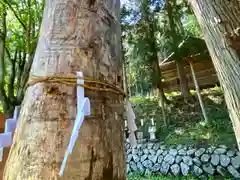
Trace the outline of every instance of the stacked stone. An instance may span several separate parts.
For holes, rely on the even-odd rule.
[[[179,145],[175,147],[171,147],[167,148],[162,142],[152,143],[138,144],[137,148],[132,149],[129,144],[125,145],[126,150],[127,172],[128,174],[135,173],[140,173],[149,176],[155,173],[157,174],[177,176],[186,176],[190,174],[197,176],[211,175],[212,176],[216,175],[220,175],[224,177],[230,177],[238,179],[240,178],[240,153],[236,150],[231,150],[226,147],[227,146],[221,145],[217,147],[212,146],[207,148],[201,148],[197,149],[191,146],[187,146]]]

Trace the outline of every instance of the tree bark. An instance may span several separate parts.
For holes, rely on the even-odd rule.
[[[130,75],[131,69],[129,68],[131,68],[129,64],[126,66],[126,73],[128,74],[127,78],[128,86],[128,96],[131,97],[132,96],[131,83],[131,73]]]
[[[177,31],[176,27],[177,23],[175,21],[174,23],[174,18],[173,9],[176,4],[176,0],[172,1],[168,0],[166,2],[166,7],[168,15],[169,21],[170,30],[171,34],[171,37],[173,45],[173,49],[174,53],[173,56],[175,60],[177,68],[179,78],[180,82],[180,87],[181,93],[184,98],[186,101],[190,99],[191,96],[190,91],[188,84],[187,78],[184,69],[184,64],[183,60],[180,56],[179,53]],[[178,22],[180,22],[179,19]]]
[[[0,26],[1,27],[0,32],[0,100],[2,104],[3,108],[3,110],[4,114],[8,116],[9,114],[9,105],[10,103],[4,88],[5,88],[6,83],[5,79],[6,71],[5,51],[6,40],[7,30],[6,18],[7,14],[6,6],[2,4],[0,4],[0,7],[2,12],[0,12],[1,25]]]
[[[126,179],[125,170],[124,135],[124,121],[122,117],[123,109],[123,97],[113,93],[95,92],[85,89],[85,96],[89,97],[91,104],[91,116],[85,119],[80,131],[79,136],[72,154],[69,157],[63,177],[59,177],[58,173],[66,150],[69,142],[76,114],[76,87],[60,84],[43,82],[35,84],[27,89],[10,153],[5,167],[3,180],[10,180],[44,179],[88,180],[121,180]],[[82,0],[78,1],[74,0],[47,0],[45,4],[44,15],[38,44],[31,71],[30,77],[34,75],[40,76],[63,75],[75,75],[77,71],[82,71],[84,75],[95,79],[106,80],[118,86],[122,87],[122,70],[120,58],[120,27],[119,20],[120,0],[106,0],[90,1]]]
[[[153,65],[156,77],[155,76],[154,81],[156,81],[155,86],[156,87],[158,91],[157,94],[159,98],[159,104],[161,108],[164,124],[167,128],[168,124],[166,115],[165,104],[169,103],[168,102],[168,101],[164,93],[163,87],[162,78],[161,70],[159,66],[158,56],[157,55],[155,60],[153,60]],[[159,122],[155,122],[157,123],[157,127],[160,127],[160,123]]]
[[[227,0],[189,0],[189,1],[198,20],[198,21],[202,28],[204,33],[206,43],[213,61],[214,66],[216,70],[220,83],[224,92],[225,99],[229,112],[230,118],[231,118],[237,141],[238,147],[240,147],[240,95],[239,91],[240,87],[240,60],[239,56],[240,50],[240,42],[239,31],[240,23],[239,19],[240,15],[240,2],[237,0],[225,1]]]
[[[121,58],[122,56],[123,71],[123,81],[124,91],[126,95],[127,98],[131,97],[129,96],[128,87],[129,87],[127,75],[127,66],[125,58],[125,52],[122,44],[122,40],[121,42],[122,55]]]
[[[185,100],[189,100],[191,96],[190,91],[188,84],[188,82],[185,71],[184,70],[184,64],[183,59],[182,59],[178,57],[177,56],[179,55],[174,56],[176,57],[176,63],[178,75],[180,82],[180,87],[181,93]]]

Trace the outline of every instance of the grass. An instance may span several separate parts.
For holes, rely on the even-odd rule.
[[[131,175],[133,176],[129,176],[128,179],[129,180],[199,180],[199,178],[197,178],[190,176],[182,177],[178,176],[180,177],[166,176],[157,176],[145,177],[138,175]],[[215,180],[215,178],[213,177],[209,177],[208,180]],[[226,180],[232,180],[230,179],[223,179]],[[219,180],[217,177],[216,180]]]
[[[203,144],[207,144],[216,145],[223,144],[233,147],[231,148],[235,148],[235,144],[236,144],[233,131],[231,125],[228,121],[224,121],[219,120],[219,123],[216,119],[216,121],[212,120],[212,122],[207,122],[201,121],[195,124],[188,123],[185,127],[183,126],[179,126],[177,127],[173,125],[166,129],[162,132],[160,131],[158,132],[158,136],[164,139],[166,143],[167,144],[171,145],[178,144],[197,144],[195,145]]]
[[[236,142],[232,126],[225,103],[223,95],[220,88],[216,87],[216,88],[205,90],[202,91],[202,95],[205,106],[209,119],[208,123],[204,121],[202,116],[201,109],[197,100],[195,96],[195,102],[191,104],[185,104],[182,99],[176,91],[170,94],[166,94],[171,103],[167,107],[167,116],[169,123],[169,127],[164,127],[163,122],[162,113],[160,108],[158,104],[158,99],[155,97],[150,98],[144,97],[135,97],[131,99],[134,105],[134,110],[136,114],[137,119],[136,120],[138,127],[140,127],[140,119],[143,119],[145,125],[141,128],[147,135],[147,126],[151,121],[152,117],[157,123],[157,136],[160,140],[164,140],[165,143],[169,145],[184,144],[188,145],[189,144],[198,146],[205,145],[216,145],[223,144],[227,145],[232,148],[236,148]],[[196,95],[197,95],[193,92],[192,93]]]
[[[135,175],[133,176],[128,177],[128,180],[197,180],[194,178],[189,176],[185,177],[175,177],[159,176],[144,177],[142,176]]]

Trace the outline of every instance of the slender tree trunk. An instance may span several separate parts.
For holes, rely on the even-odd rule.
[[[130,98],[132,96],[131,83],[131,77],[130,73],[131,71],[129,63],[126,68],[127,73],[126,71],[127,75],[128,74],[127,78],[128,82],[127,80],[128,84],[128,94]]]
[[[127,72],[127,68],[125,58],[125,53],[122,43],[121,44],[122,54],[121,58],[122,56],[123,68],[123,79],[124,91],[126,95],[127,98],[129,98],[128,85],[129,87],[128,83]]]
[[[175,60],[177,68],[179,78],[180,82],[180,87],[181,93],[185,100],[189,100],[191,96],[190,91],[188,84],[187,78],[184,69],[184,62],[182,58],[180,57],[179,52],[177,36],[177,25],[175,21],[174,23],[174,18],[173,9],[176,4],[176,0],[172,1],[168,0],[166,0],[166,6],[168,14],[170,29],[172,37],[173,46],[174,54],[173,56]],[[178,26],[180,22],[181,21],[178,21]],[[181,29],[178,31],[182,31]]]
[[[183,59],[178,59],[180,58],[176,57],[177,58],[176,63],[178,75],[180,82],[180,87],[181,93],[185,100],[189,100],[191,96],[190,91],[188,84],[188,82],[184,69],[184,64]]]
[[[5,85],[5,80],[4,82],[5,76],[5,67],[4,54],[4,50],[5,42],[1,37],[0,40],[0,100],[2,104],[3,108],[4,115],[7,111],[8,107],[7,97],[5,93],[4,87]]]
[[[132,89],[131,84],[131,69],[129,61],[128,64],[125,60],[124,62],[125,63],[124,66],[125,64],[126,77],[127,85],[128,97],[130,98],[132,95],[132,90],[131,87]]]
[[[12,58],[14,59],[10,58],[11,66],[11,70],[9,74],[10,74],[9,77],[8,93],[8,96],[9,100],[14,107],[16,105],[14,105],[15,103],[14,88],[15,83],[16,69],[17,53],[18,53],[17,50],[14,54],[14,58]]]
[[[159,92],[159,97],[160,99],[159,104],[161,108],[163,120],[164,122],[164,124],[167,128],[168,124],[168,123],[166,115],[165,104],[166,100],[163,98],[166,98],[164,94],[164,92],[159,89],[157,90],[159,90],[158,94]],[[157,123],[157,127],[160,127],[160,124],[157,120],[156,125]]]
[[[1,25],[2,29],[0,29],[0,100],[2,104],[3,108],[3,110],[4,114],[8,116],[10,114],[9,110],[9,107],[10,103],[4,88],[5,88],[6,83],[5,81],[6,73],[5,54],[6,36],[7,31],[6,22],[6,18],[7,14],[6,10],[6,6],[2,4],[0,4],[2,12],[0,12],[1,18],[0,16],[1,21]]]
[[[139,96],[140,92],[140,84],[139,80],[136,80],[136,84],[135,93],[136,96]],[[134,77],[137,78],[139,77]]]
[[[125,94],[126,92],[127,98],[129,96],[128,93],[128,84],[127,79],[126,66],[125,62],[123,60],[123,75],[124,89]]]
[[[123,98],[118,95],[111,93],[85,91],[85,96],[89,97],[91,104],[91,116],[85,119],[73,152],[69,157],[63,177],[58,176],[59,170],[66,150],[68,145],[74,122],[76,115],[76,87],[72,87],[67,85],[42,82],[29,87],[24,98],[23,104],[9,157],[6,163],[3,180],[25,180],[29,179],[38,180],[60,179],[73,180],[126,180],[125,169],[124,142],[124,122],[122,118],[123,108]],[[41,29],[40,37],[30,75],[44,76],[51,75],[75,75],[77,71],[82,71],[84,75],[95,79],[106,80],[122,87],[122,69],[120,59],[120,30],[119,17],[120,1],[104,0],[92,1],[80,0],[82,1],[70,0],[47,0],[45,5],[44,16]]]
[[[240,60],[239,56],[240,50],[240,38],[239,34],[240,26],[240,2],[237,0],[225,1],[227,0],[189,0],[195,14],[202,28],[204,33],[205,39],[207,45],[211,56],[221,85],[223,89],[226,102],[232,122],[236,137],[237,141],[238,147],[240,147],[240,84]]]
[[[21,83],[21,78],[23,74],[23,71],[26,59],[26,53],[24,52],[20,52],[18,58],[19,63],[18,64],[17,68],[16,81],[16,90],[17,90],[16,94],[17,104],[20,104],[22,102],[23,98],[22,98],[24,94],[23,92],[24,88],[22,84]]]
[[[153,67],[155,68],[155,72],[156,76],[154,79],[156,82],[157,80],[156,84],[158,92],[157,93],[159,97],[159,104],[161,108],[164,124],[166,127],[168,124],[166,116],[165,103],[166,105],[168,101],[164,93],[162,80],[160,79],[162,79],[161,70],[159,66],[158,56],[157,55],[156,60],[153,61]],[[159,122],[155,122],[157,123],[157,127],[161,127],[160,126]]]
[[[158,63],[159,62],[157,56],[156,58],[153,62],[153,65],[155,73],[154,81],[156,81],[155,86],[158,90],[158,94],[160,98],[160,101],[162,101],[162,103],[168,103],[168,101],[164,93],[162,79],[162,75],[161,70]]]

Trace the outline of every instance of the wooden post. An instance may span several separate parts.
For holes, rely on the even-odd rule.
[[[197,80],[194,70],[193,66],[190,60],[189,61],[190,67],[192,75],[193,80],[196,90],[198,98],[201,108],[205,121],[208,121],[207,113],[206,112],[202,99],[200,92],[200,90]]]

